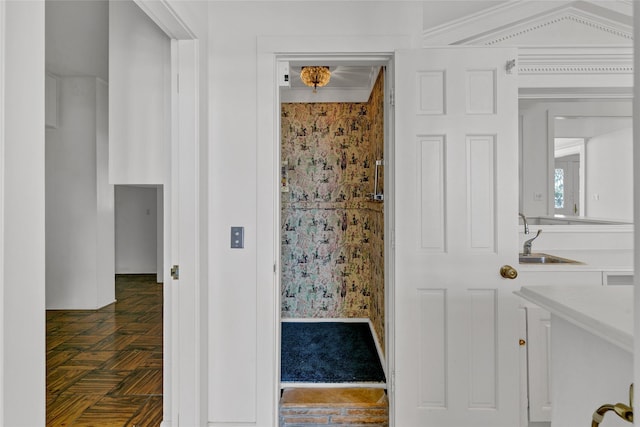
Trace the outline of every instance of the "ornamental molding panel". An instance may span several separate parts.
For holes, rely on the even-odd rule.
[[[455,44],[492,46],[553,45],[558,43],[567,44],[581,43],[587,45],[595,44],[600,45],[632,45],[633,39],[633,28],[622,23],[570,6],[561,10],[557,10],[528,21],[513,24],[506,28],[499,29],[480,35],[472,36]]]
[[[631,24],[631,2],[619,1],[610,3],[614,10],[601,7],[602,3],[557,1],[551,2],[516,0],[505,3],[428,30],[423,33],[423,47],[439,45],[457,45],[511,47],[518,47],[517,69],[520,76],[520,87],[567,87],[577,83],[583,86],[631,87],[633,71],[633,28]]]
[[[615,1],[597,4],[583,1],[558,0],[553,2],[530,0],[515,0],[506,2],[423,31],[423,47],[449,45],[489,45],[512,46],[533,45],[546,45],[560,43],[567,45],[563,38],[568,40],[577,38],[584,45],[592,44],[591,38],[601,40],[600,44],[615,45],[632,45],[632,6],[630,1]],[[602,4],[612,8],[603,8]],[[584,38],[585,33],[590,39]]]
[[[633,49],[629,47],[595,47],[573,46],[559,46],[557,47],[544,47],[540,48],[532,47],[520,48],[518,58],[518,71],[520,75],[543,73],[567,74],[572,73],[589,74],[598,73],[631,74],[633,70]]]

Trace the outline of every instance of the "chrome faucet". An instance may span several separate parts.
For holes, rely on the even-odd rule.
[[[531,255],[532,243],[541,233],[543,229],[538,229],[536,236],[526,241],[525,242],[523,248],[523,255],[527,256]]]
[[[529,234],[529,230],[528,223],[526,217],[523,213],[519,213],[519,216],[523,219],[524,229],[524,234]]]

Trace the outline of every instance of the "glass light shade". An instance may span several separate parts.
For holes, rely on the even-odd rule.
[[[317,87],[323,87],[330,81],[331,73],[328,66],[306,66],[301,69],[300,77],[303,83],[306,85],[314,88],[313,93],[317,92]]]

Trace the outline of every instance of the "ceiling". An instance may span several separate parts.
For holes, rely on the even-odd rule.
[[[332,88],[353,89],[367,89],[371,84],[372,79],[374,82],[380,66],[360,66],[338,65],[336,66],[330,66],[331,76],[330,81],[326,87]],[[297,65],[295,66],[290,65],[290,78],[291,88],[295,89],[300,88],[310,89],[300,80],[300,73],[302,66]]]
[[[47,71],[62,76],[95,76],[108,82],[108,28],[109,4],[107,0],[84,1],[54,0],[47,0],[45,10],[45,31],[46,67]]]
[[[381,67],[379,61],[373,61],[369,64],[365,61],[358,62],[350,61],[330,61],[316,60],[315,62],[303,61],[305,62],[294,61],[288,62],[288,85],[281,86],[281,102],[367,102],[372,89],[375,83]],[[315,65],[328,66],[332,74],[329,82],[326,86],[317,88],[317,93],[313,93],[313,88],[306,86],[300,79],[301,68],[306,65]]]

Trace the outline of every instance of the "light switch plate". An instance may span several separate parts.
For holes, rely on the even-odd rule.
[[[244,248],[244,227],[238,226],[231,226],[231,234],[230,245],[232,249],[237,248]]]

